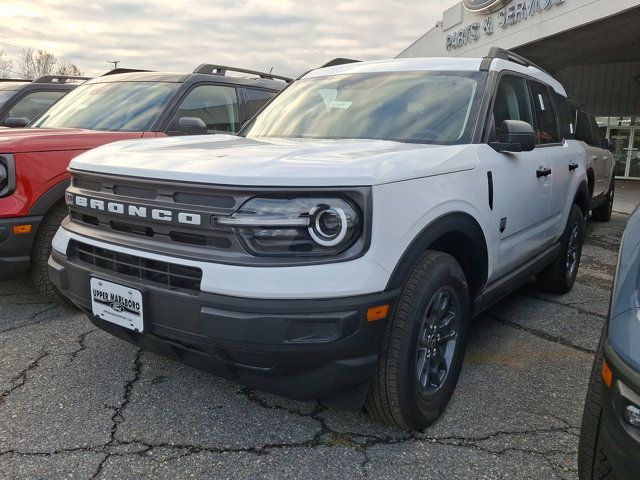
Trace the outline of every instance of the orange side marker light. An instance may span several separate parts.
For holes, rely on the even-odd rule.
[[[14,225],[12,228],[12,232],[14,235],[31,233],[32,229],[32,225],[30,224],[24,224],[22,225]]]
[[[375,321],[380,320],[386,318],[389,312],[389,304],[379,305],[381,306],[372,307],[367,310],[367,321]]]
[[[604,381],[607,386],[607,387],[611,387],[613,378],[613,374],[611,369],[607,363],[606,360],[603,360],[602,371],[602,376]]]

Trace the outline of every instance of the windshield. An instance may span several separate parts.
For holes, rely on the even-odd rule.
[[[242,133],[249,138],[270,137],[343,139],[375,139],[422,143],[449,144],[467,142],[470,134],[469,118],[473,118],[482,90],[478,84],[484,76],[479,72],[420,72],[405,72],[350,74],[304,79],[296,82],[279,95]]]
[[[37,128],[78,128],[109,131],[143,131],[148,130],[180,84],[175,83],[125,82],[114,82],[112,83],[94,83],[80,86],[64,97],[30,126]]]

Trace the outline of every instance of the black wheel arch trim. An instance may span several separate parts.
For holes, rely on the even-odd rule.
[[[387,290],[401,287],[407,279],[419,257],[439,240],[448,234],[461,234],[467,237],[471,243],[467,247],[468,252],[481,259],[479,270],[473,279],[466,279],[470,284],[470,297],[479,294],[485,286],[488,273],[488,253],[485,235],[479,223],[468,213],[458,211],[445,214],[435,219],[422,229],[404,252],[392,273],[386,287]],[[465,271],[465,265],[461,266]]]
[[[55,204],[64,199],[65,191],[70,184],[70,179],[65,179],[52,187],[41,196],[38,199],[31,208],[28,214],[30,216],[44,216]]]

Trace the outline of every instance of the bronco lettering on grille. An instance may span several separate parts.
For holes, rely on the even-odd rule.
[[[168,209],[156,208],[151,208],[144,206],[104,200],[78,195],[74,195],[67,192],[67,203],[75,206],[106,212],[113,214],[142,218],[150,218],[154,220],[165,222],[175,222],[183,224],[199,226],[202,222],[201,215],[196,213],[177,211]]]

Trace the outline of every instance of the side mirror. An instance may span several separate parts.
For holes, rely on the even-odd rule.
[[[23,128],[27,126],[30,122],[29,118],[23,117],[9,117],[4,120],[3,125],[7,127],[14,128]]]
[[[197,117],[180,117],[178,124],[178,131],[184,134],[191,135],[200,135],[208,133],[207,126],[201,118]]]
[[[536,135],[532,126],[526,122],[518,120],[504,120],[499,128],[498,141],[489,143],[492,148],[499,152],[522,152],[531,151],[535,148],[536,140]]]

